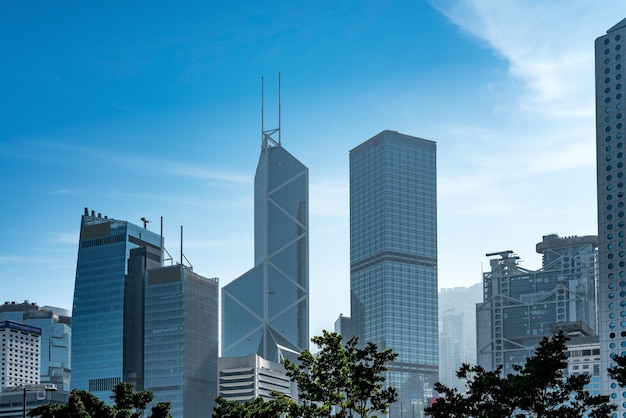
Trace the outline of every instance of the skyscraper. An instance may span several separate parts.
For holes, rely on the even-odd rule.
[[[351,314],[353,330],[361,342],[372,341],[382,349],[392,348],[399,355],[396,361],[389,365],[388,383],[399,390],[399,398],[390,411],[390,417],[410,416],[423,408],[438,376],[437,240],[436,161],[436,146],[435,142],[390,131],[383,131],[350,151],[350,224]]]
[[[193,272],[190,268],[180,265],[176,265],[150,270],[147,274],[145,297],[144,387],[155,394],[155,402],[167,401],[171,403],[171,413],[173,417],[184,417],[188,418],[203,417],[214,408],[214,400],[217,396],[218,324],[218,280],[205,278]]]
[[[626,344],[626,321],[624,317],[626,310],[626,231],[624,201],[624,183],[625,161],[624,134],[626,130],[623,117],[625,111],[626,51],[626,18],[608,30],[608,32],[595,40],[596,124],[597,177],[599,260],[599,272],[600,276],[598,296],[599,320],[599,332],[601,352],[601,369],[604,370],[611,365],[611,356],[624,353]],[[605,378],[603,389],[619,407],[618,413],[620,417],[626,416],[626,393],[614,383]]]
[[[552,335],[551,324],[582,321],[591,331],[596,330],[597,236],[565,237],[551,234],[545,236],[536,246],[537,253],[542,254],[542,268],[534,272],[519,266],[519,258],[510,250],[487,255],[495,258],[490,259],[491,270],[483,274],[483,302],[476,306],[477,330],[477,363],[488,370],[494,370],[499,364],[503,366],[503,374],[514,373],[513,365],[525,363],[527,357],[532,355],[536,346],[543,337]]]
[[[254,182],[255,250],[254,267],[227,285],[222,290],[222,357],[240,357],[256,354],[269,361],[277,362],[286,357],[294,358],[304,349],[308,348],[309,333],[308,300],[308,169],[265,132]]]
[[[72,388],[88,390],[104,401],[110,402],[111,391],[116,383],[123,381],[132,382],[139,388],[143,388],[143,322],[144,274],[147,269],[161,267],[161,237],[153,232],[127,222],[103,217],[85,209],[81,222],[73,305],[73,327],[72,361],[73,365],[71,384]]]
[[[463,312],[456,312],[452,309],[444,312],[442,316],[442,330],[439,341],[439,381],[449,387],[454,387],[461,391],[465,391],[464,382],[459,379],[456,374],[462,364],[467,362],[464,357],[465,351],[464,343],[465,343],[464,333],[465,326]]]

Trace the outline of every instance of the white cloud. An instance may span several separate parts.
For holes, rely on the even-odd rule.
[[[485,42],[497,53],[509,61],[510,75],[524,82],[526,93],[521,97],[519,105],[524,110],[546,118],[589,116],[594,113],[593,92],[594,84],[593,67],[594,53],[593,40],[602,34],[626,14],[626,2],[615,0],[603,1],[601,8],[595,0],[572,1],[559,0],[548,3],[522,0],[461,0],[455,1],[433,0],[432,4],[462,29]]]

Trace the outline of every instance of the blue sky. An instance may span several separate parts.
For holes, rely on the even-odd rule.
[[[284,147],[310,168],[310,254],[311,334],[331,327],[339,313],[349,314],[349,269],[348,150],[381,131],[388,128],[438,142],[439,287],[466,286],[479,282],[488,265],[487,252],[515,250],[528,268],[539,268],[540,258],[533,249],[544,234],[585,235],[596,233],[593,41],[626,15],[624,0],[552,0],[465,0],[321,1],[311,2],[274,1],[188,2],[176,6],[169,2],[0,2],[0,253],[0,279],[4,300],[24,300],[71,308],[80,217],[85,207],[118,219],[139,223],[142,216],[154,221],[148,227],[158,232],[160,216],[164,217],[166,246],[172,254],[178,253],[180,224],[185,226],[185,254],[199,274],[219,277],[222,286],[253,266],[253,178],[261,143],[261,76],[265,76],[265,128],[277,126],[277,74],[282,73],[282,138]]]

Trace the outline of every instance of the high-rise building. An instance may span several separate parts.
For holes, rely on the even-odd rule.
[[[342,336],[342,340],[344,344],[351,338],[354,336],[351,317],[340,314],[334,325],[334,332]]]
[[[456,312],[452,309],[444,312],[442,316],[442,330],[439,341],[439,382],[449,387],[453,387],[463,392],[465,383],[458,378],[456,373],[464,362],[467,362],[464,356],[465,352],[465,340],[464,336],[465,332],[464,316],[463,312]]]
[[[439,330],[443,334],[444,330],[449,328],[444,326],[444,316],[451,311],[455,314],[463,314],[463,341],[459,341],[460,347],[463,351],[462,356],[462,362],[472,364],[476,364],[476,304],[483,300],[482,283],[477,283],[468,287],[440,288],[438,301],[439,315]],[[440,382],[444,379],[442,368],[448,360],[440,355]]]
[[[26,301],[22,303],[8,302],[0,306],[0,321],[7,320],[22,323],[29,326],[35,327],[41,330],[39,365],[40,371],[40,383],[45,384],[54,384],[58,391],[69,393],[70,389],[71,367],[71,315],[68,310],[48,306],[40,307],[35,303]]]
[[[151,269],[147,274],[145,295],[144,358],[144,388],[154,393],[156,402],[167,401],[171,403],[171,413],[173,417],[204,417],[214,408],[214,400],[217,396],[218,324],[218,278],[205,278],[193,272],[190,268],[180,265]]]
[[[387,130],[378,134],[350,151],[350,264],[351,314],[353,330],[361,343],[374,342],[381,349],[392,348],[399,356],[389,367],[387,382],[399,390],[399,400],[389,409],[392,418],[421,413],[427,399],[433,396],[433,386],[438,377],[437,211],[436,188],[436,146],[435,142]]]
[[[111,391],[116,384],[122,381],[134,383],[138,389],[143,388],[143,322],[144,274],[147,269],[161,267],[162,253],[160,235],[128,222],[108,218],[85,209],[81,222],[73,305],[72,344],[72,388],[87,390],[110,404]]]
[[[241,357],[256,354],[269,361],[279,362],[284,358],[296,358],[301,351],[308,348],[309,335],[308,296],[308,169],[285,149],[280,142],[274,141],[268,134],[264,134],[261,151],[254,182],[255,249],[254,267],[222,288],[222,357]]]
[[[626,320],[622,317],[626,311],[626,239],[624,180],[626,158],[624,145],[626,129],[624,125],[626,82],[626,18],[608,30],[606,34],[595,40],[596,127],[598,233],[599,247],[599,289],[598,293],[599,331],[601,354],[601,369],[606,370],[612,362],[611,356],[623,354],[626,344]],[[626,393],[613,382],[605,378],[603,389],[619,407],[618,416],[626,416]]]
[[[493,257],[490,261],[491,270],[483,274],[483,302],[476,306],[477,330],[477,363],[488,370],[494,370],[498,365],[503,365],[503,374],[513,373],[513,365],[523,365],[527,357],[532,355],[537,344],[544,336],[551,336],[551,324],[582,321],[592,330],[596,330],[597,236],[564,237],[552,234],[544,237],[536,246],[537,253],[542,254],[542,268],[534,271],[519,266],[519,258],[511,250],[486,255]]]

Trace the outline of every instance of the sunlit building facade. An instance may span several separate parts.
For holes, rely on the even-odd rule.
[[[297,399],[297,387],[286,374],[285,370],[281,363],[271,362],[255,354],[243,357],[223,357],[219,359],[219,396],[228,400],[244,402],[260,397],[266,401],[274,399],[272,392],[281,393],[293,399]]]
[[[0,375],[0,392],[5,388],[10,387],[29,385],[36,385],[40,383],[40,371],[39,367],[40,351],[41,329],[16,322],[10,321],[0,321],[0,339],[2,343],[0,350],[2,365]]]
[[[170,401],[172,417],[207,417],[207,411],[212,411],[217,395],[218,325],[218,280],[214,278],[205,278],[193,272],[190,268],[180,265],[148,270],[146,282],[145,301],[144,388],[154,393],[156,402]]]
[[[81,222],[73,305],[72,383],[72,389],[85,389],[110,404],[111,391],[116,383],[123,381],[134,383],[137,388],[143,388],[143,319],[144,275],[147,269],[161,267],[161,235],[127,222],[108,218],[85,209]]]
[[[21,303],[13,302],[6,302],[0,306],[0,321],[7,320],[22,323],[29,326],[35,327],[41,330],[39,365],[40,373],[40,384],[54,384],[58,391],[70,392],[71,365],[71,315],[69,311],[61,308],[45,306],[41,307],[34,303],[26,301]]]
[[[296,358],[301,351],[308,348],[309,333],[308,258],[308,169],[277,142],[265,134],[254,182],[254,214],[255,218],[254,267],[222,288],[222,357],[241,357],[256,354],[269,361],[279,362],[284,358]]]
[[[626,129],[624,125],[626,83],[626,18],[608,30],[606,34],[596,39],[595,44],[596,125],[598,224],[600,281],[598,295],[600,347],[601,351],[601,369],[606,370],[611,364],[613,355],[626,354],[626,321],[623,317],[626,313],[626,223],[624,204],[626,200],[624,196],[625,150],[624,146]],[[603,388],[604,393],[610,395],[612,400],[618,407],[617,416],[626,418],[626,392],[614,382],[605,377]]]
[[[427,399],[433,396],[433,386],[438,378],[438,329],[436,148],[435,142],[402,134],[394,131],[383,131],[350,151],[350,264],[351,314],[353,331],[362,343],[370,341],[376,343],[380,349],[390,348],[400,355],[389,367],[387,382],[399,390],[399,399],[390,409],[390,417],[420,416]]]

